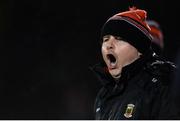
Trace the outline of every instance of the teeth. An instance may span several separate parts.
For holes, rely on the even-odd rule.
[[[112,68],[115,67],[115,63],[110,63],[110,65]]]
[[[108,66],[109,64],[109,69],[114,69],[116,66],[116,59],[113,54],[108,54],[107,57],[109,63]]]

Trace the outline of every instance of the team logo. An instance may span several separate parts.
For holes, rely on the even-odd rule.
[[[126,110],[124,114],[125,117],[128,118],[132,117],[132,115],[135,105],[133,104],[128,104]]]

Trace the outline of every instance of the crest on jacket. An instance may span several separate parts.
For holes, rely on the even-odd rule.
[[[133,112],[135,105],[133,104],[128,104],[126,110],[124,114],[125,117],[128,118],[132,117]]]

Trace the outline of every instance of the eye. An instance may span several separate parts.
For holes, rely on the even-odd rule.
[[[103,38],[103,42],[105,42],[109,40],[110,38],[110,36],[104,36]]]
[[[103,38],[103,42],[105,42],[109,40],[109,38]]]
[[[122,38],[118,36],[115,36],[115,39],[120,40],[122,40]]]

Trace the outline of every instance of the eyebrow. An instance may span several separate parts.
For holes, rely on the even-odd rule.
[[[114,36],[115,38],[119,37],[117,38],[124,39],[122,37],[118,36]]]
[[[104,38],[108,38],[112,35],[106,35],[104,36],[102,37]]]

